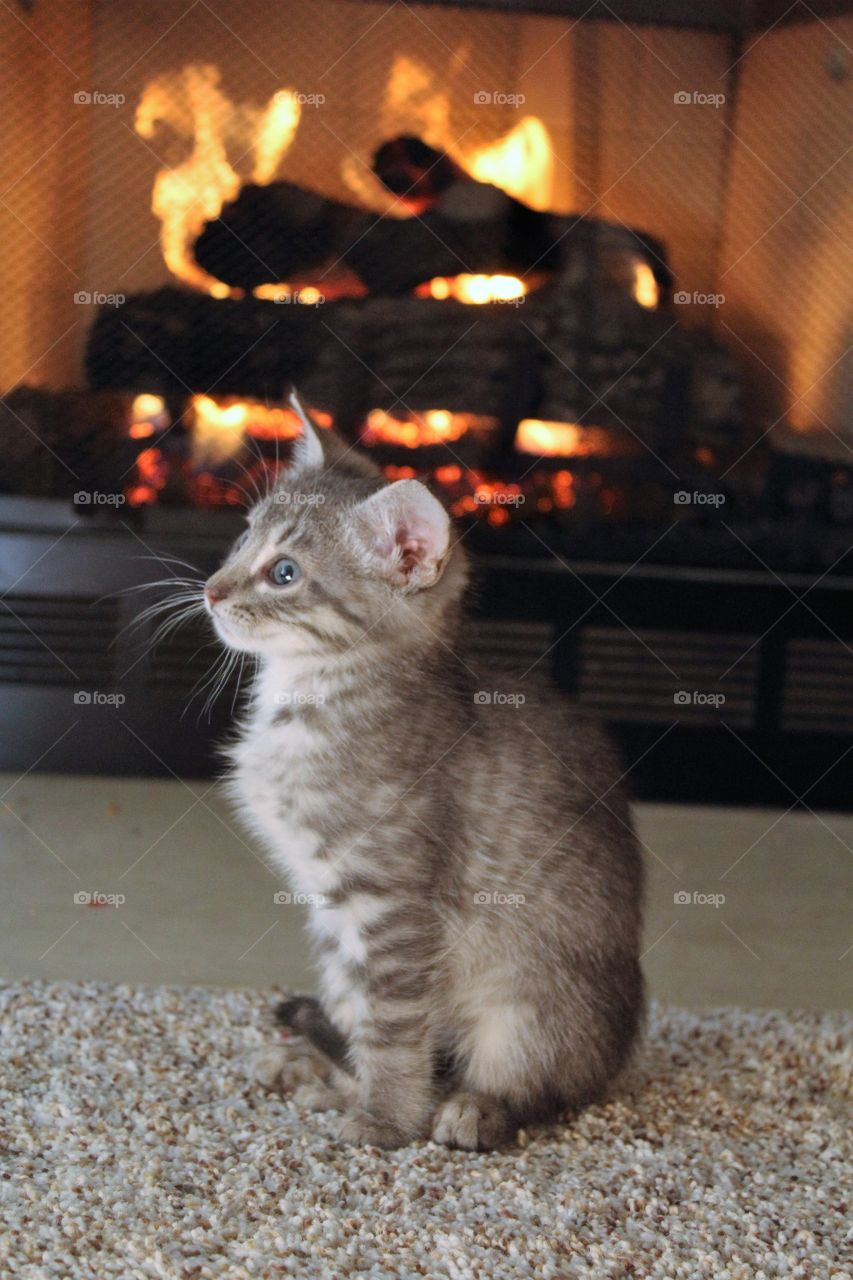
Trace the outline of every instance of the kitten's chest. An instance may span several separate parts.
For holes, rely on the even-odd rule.
[[[321,893],[331,888],[328,843],[317,817],[327,804],[330,793],[332,765],[326,743],[306,725],[296,721],[283,726],[250,726],[232,754],[233,767],[230,786],[246,823],[262,840],[276,865],[292,876],[299,890],[307,894]]]

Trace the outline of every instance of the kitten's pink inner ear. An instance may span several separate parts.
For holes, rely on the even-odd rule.
[[[440,578],[449,547],[450,523],[446,512],[436,498],[419,481],[403,480],[385,487],[361,504],[360,513],[368,531],[369,547],[381,570],[394,584],[412,590],[430,586]]]

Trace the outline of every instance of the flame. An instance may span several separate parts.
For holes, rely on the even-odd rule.
[[[514,445],[519,451],[544,456],[571,456],[577,453],[582,439],[582,429],[578,424],[530,419],[523,419],[518,426]]]
[[[293,91],[284,89],[275,93],[271,99],[259,122],[254,142],[255,162],[252,181],[260,185],[267,185],[275,177],[282,159],[292,143],[301,116],[301,106]]]
[[[414,448],[454,441],[469,432],[484,433],[491,431],[497,424],[493,417],[468,413],[458,413],[440,409],[412,412],[407,419],[398,418],[381,409],[374,409],[368,415],[362,438],[367,445],[382,443]]]
[[[227,142],[240,149],[239,154],[254,153],[253,181],[264,184],[271,181],[296,132],[301,108],[292,90],[280,90],[263,109],[243,106],[239,111],[219,87],[220,73],[215,66],[191,65],[176,73],[167,73],[146,86],[136,112],[134,128],[142,138],[152,138],[161,123],[181,139],[192,142],[192,151],[182,163],[162,168],[155,178],[151,207],[161,223],[161,247],[167,267],[177,278],[216,297],[239,296],[234,290],[199,267],[191,250],[206,222],[218,217],[224,204],[236,197],[244,181],[228,160]]]
[[[608,429],[601,426],[524,418],[518,425],[514,445],[520,452],[545,457],[567,457],[618,456],[626,450],[630,451],[631,442],[618,441]]]
[[[397,55],[393,61],[380,112],[379,136],[389,138],[402,134],[416,134],[431,146],[444,151],[475,179],[494,185],[537,210],[552,208],[553,192],[554,153],[549,132],[540,117],[526,116],[495,142],[475,147],[461,148],[455,140],[466,132],[451,121],[451,96],[445,85],[454,83],[457,67],[466,64],[456,56],[443,80],[424,64],[405,55]],[[400,218],[412,216],[412,210],[386,189],[359,157],[349,156],[341,164],[341,174],[346,185],[360,201],[378,214]],[[460,86],[460,94],[469,91]]]
[[[170,420],[168,411],[164,400],[160,395],[143,393],[135,396],[131,404],[129,436],[134,439],[142,439],[150,437],[158,430],[162,430],[168,427]]]
[[[547,211],[551,205],[553,189],[553,152],[548,130],[538,117],[529,116],[524,118],[502,138],[489,146],[482,147],[463,158],[462,162],[470,174],[479,181],[491,183],[517,199],[540,211]]]
[[[636,302],[647,309],[656,309],[659,301],[659,287],[651,267],[644,260],[638,259],[634,262],[632,294]]]
[[[453,277],[436,277],[418,286],[415,290],[416,296],[443,299],[451,298],[460,302],[479,305],[496,302],[508,302],[524,297],[528,291],[527,285],[517,277],[508,275],[461,274]]]
[[[255,401],[229,398],[220,401],[206,395],[194,395],[191,400],[193,455],[194,466],[217,466],[234,456],[248,437],[267,440],[290,440],[302,433],[301,421],[295,411],[288,407],[270,406]]]

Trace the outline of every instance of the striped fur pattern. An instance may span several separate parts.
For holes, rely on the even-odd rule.
[[[251,511],[248,529],[208,585],[209,610],[223,642],[260,659],[251,702],[231,757],[231,793],[292,889],[311,902],[310,930],[320,969],[320,1000],[289,1008],[296,1039],[267,1053],[258,1075],[319,1107],[343,1109],[338,1132],[352,1141],[393,1147],[423,1136],[471,1150],[506,1142],[518,1126],[598,1098],[626,1061],[641,1022],[643,995],[639,962],[641,871],[617,759],[596,725],[533,679],[481,670],[465,653],[462,608],[467,576],[465,558],[438,501],[414,481],[385,482],[368,462],[307,423],[293,462],[276,489]],[[293,582],[274,586],[269,574],[283,556],[299,570]]]

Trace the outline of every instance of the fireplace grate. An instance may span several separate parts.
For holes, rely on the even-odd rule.
[[[0,601],[0,684],[47,684],[80,688],[109,685],[114,665],[110,650],[118,630],[118,607],[115,601],[91,599],[15,595],[7,594]]]
[[[791,640],[787,650],[781,712],[781,727],[784,731],[853,734],[853,649],[841,640],[801,638]]]

